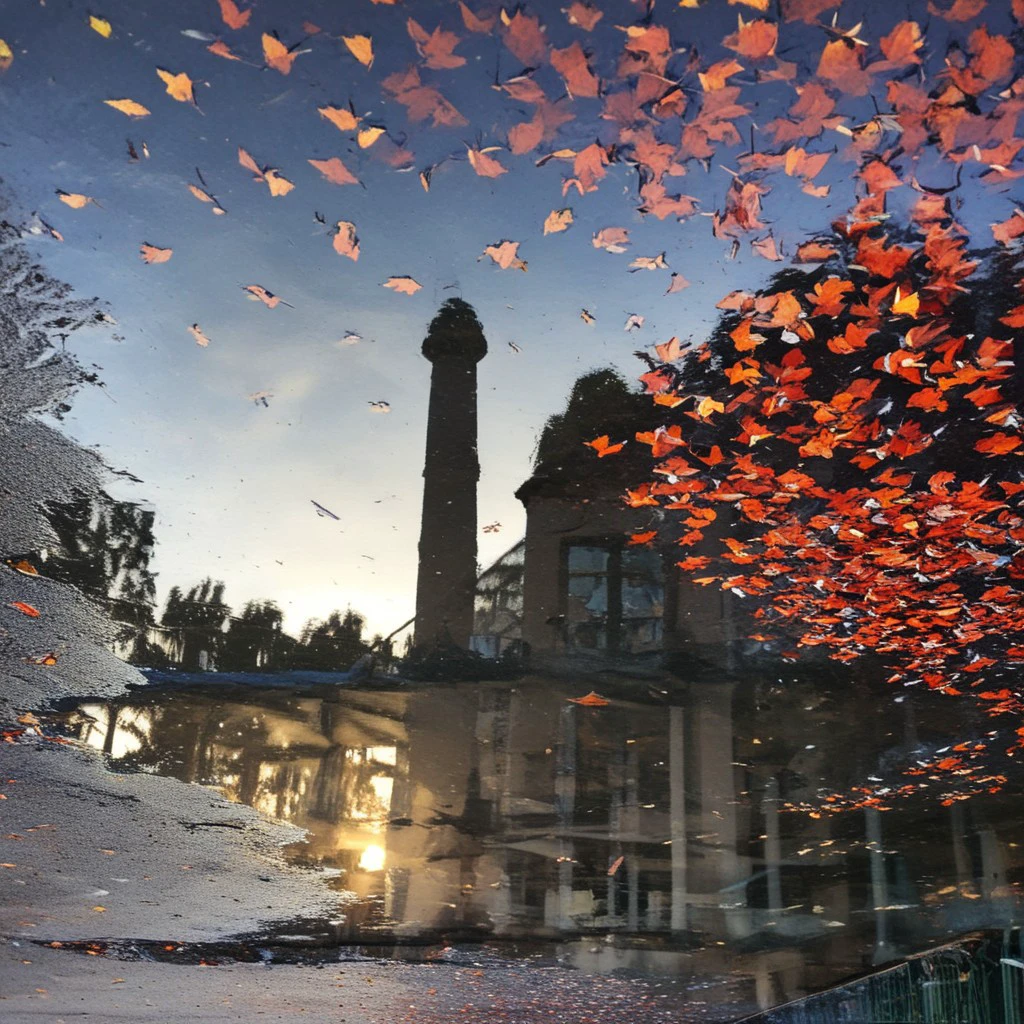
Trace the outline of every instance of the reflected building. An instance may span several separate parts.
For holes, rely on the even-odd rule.
[[[683,659],[688,677],[720,678],[736,667],[735,643],[741,635],[734,595],[727,591],[697,586],[676,568],[681,549],[671,543],[658,548],[629,544],[630,535],[656,529],[665,512],[650,506],[632,507],[623,499],[649,469],[636,445],[605,461],[585,445],[601,433],[628,440],[640,429],[653,428],[651,405],[612,370],[588,372],[575,383],[564,411],[549,420],[540,436],[533,475],[515,492],[526,510],[525,538],[479,576],[471,647],[490,658],[510,649],[528,651],[531,668],[545,672],[627,670],[659,674],[663,668]],[[728,528],[724,521],[705,529],[709,536]]]
[[[490,940],[556,943],[583,967],[744,975],[761,1006],[777,1002],[952,935],[1013,919],[1017,912],[1019,871],[1012,795],[940,809],[929,803],[819,817],[783,813],[783,804],[816,790],[821,778],[837,779],[833,747],[853,745],[877,762],[893,744],[887,723],[821,708],[802,713],[798,698],[774,697],[746,710],[730,686],[696,687],[667,701],[618,698],[608,708],[576,705],[579,683],[527,676],[514,682],[455,683],[445,687],[341,690],[305,695],[283,689],[225,691],[215,687],[150,693],[144,703],[84,707],[80,736],[121,763],[217,787],[228,797],[309,830],[308,840],[289,849],[293,861],[335,872],[341,909],[337,941],[359,945]],[[808,749],[812,737],[830,736],[830,750]]]

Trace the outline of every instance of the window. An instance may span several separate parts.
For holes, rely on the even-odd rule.
[[[566,601],[565,618],[566,640],[570,647],[610,653],[638,653],[661,649],[663,634],[664,583],[660,553],[646,549],[625,547],[619,539],[568,545],[566,551]]]

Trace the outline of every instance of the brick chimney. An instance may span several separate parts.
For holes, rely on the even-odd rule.
[[[445,639],[467,648],[473,625],[475,586],[477,571],[477,486],[480,472],[477,443],[477,364],[487,353],[486,339],[472,306],[459,298],[446,300],[431,323],[421,351],[432,365],[425,454],[423,499],[416,601],[415,643],[429,646]]]

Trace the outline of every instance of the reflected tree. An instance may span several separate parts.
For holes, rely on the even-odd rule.
[[[289,667],[294,659],[297,641],[283,630],[283,613],[274,601],[249,601],[238,616],[232,617],[223,638],[222,656],[218,663],[218,668],[223,671],[280,671]]]
[[[363,638],[364,618],[350,608],[343,613],[335,610],[324,620],[310,619],[302,629],[294,667],[322,671],[342,671],[347,669],[361,656],[369,651],[369,646]]]
[[[185,671],[209,671],[217,667],[225,645],[225,630],[231,610],[224,600],[225,584],[208,577],[185,592],[175,585],[169,593],[161,623],[165,631],[172,661]]]
[[[115,648],[134,664],[152,664],[160,659],[160,648],[152,642],[150,635],[154,622],[156,577],[150,567],[154,545],[154,513],[131,502],[119,501],[101,491],[95,494],[78,493],[71,500],[53,503],[47,507],[47,517],[56,540],[44,550],[28,557],[43,564],[48,577],[70,585],[104,605],[116,629]]]

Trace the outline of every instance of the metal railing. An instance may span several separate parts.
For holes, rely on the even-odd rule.
[[[965,937],[954,943],[934,949],[841,985],[742,1019],[742,1024],[1021,1024],[1024,1019],[1024,959],[1019,928],[998,932],[984,932]]]

